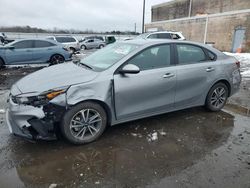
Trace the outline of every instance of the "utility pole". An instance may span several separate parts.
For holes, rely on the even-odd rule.
[[[137,27],[136,22],[134,25],[134,31],[136,35]]]
[[[192,5],[192,0],[190,0],[189,9],[189,13],[188,17],[191,17]]]
[[[145,23],[145,0],[143,0],[143,12],[142,25],[142,33],[144,33]]]

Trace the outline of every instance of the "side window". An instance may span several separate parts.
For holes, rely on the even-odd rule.
[[[12,45],[17,49],[22,49],[29,48],[33,48],[33,41],[31,40],[27,40],[25,41],[21,41],[14,44]]]
[[[181,37],[177,34],[171,34],[172,39],[179,39]]]
[[[170,49],[170,45],[159,45],[161,46],[152,47],[143,51],[137,55],[127,62],[129,64],[133,64],[139,67],[142,71],[152,69],[165,67],[170,66],[171,62],[171,56]]]
[[[41,48],[46,47],[55,46],[55,44],[45,41],[36,40],[34,44],[36,45],[34,45],[36,49],[37,48]]]
[[[182,44],[176,44],[177,48],[179,64],[185,64],[198,63],[206,60],[206,56],[202,48],[198,47],[198,46]]]
[[[216,55],[211,52],[208,50],[206,50],[208,55],[209,60],[214,61],[217,59]]]
[[[152,39],[157,39],[157,34],[152,34],[147,37],[147,38]]]
[[[159,39],[171,39],[171,35],[168,33],[159,33],[158,36]]]
[[[65,38],[63,37],[56,37],[56,41],[60,43],[64,43],[65,42]]]
[[[65,37],[65,42],[76,42],[76,40],[74,38],[70,37]]]

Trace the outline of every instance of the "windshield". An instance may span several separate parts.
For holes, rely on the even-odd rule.
[[[84,64],[98,71],[102,71],[107,69],[116,63],[131,52],[138,48],[138,45],[133,44],[121,43],[113,43],[115,44],[111,44],[104,48],[88,56],[80,61],[80,63]]]

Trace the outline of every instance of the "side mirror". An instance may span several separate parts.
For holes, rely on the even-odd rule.
[[[140,68],[137,66],[132,64],[128,64],[124,66],[119,72],[122,74],[138,74],[140,72]]]

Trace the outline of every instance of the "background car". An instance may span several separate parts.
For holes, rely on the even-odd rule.
[[[80,43],[81,47],[81,49],[89,49],[98,48],[100,49],[106,46],[106,43],[104,41],[97,39],[88,39]]]
[[[71,52],[72,53],[73,53],[80,50],[80,44],[79,42],[75,37],[71,36],[50,36],[52,37],[47,37],[47,39],[55,40],[56,41],[64,45],[64,47],[70,50]]]
[[[135,38],[137,38],[137,39],[141,38],[146,39],[170,39],[181,40],[185,40],[185,38],[181,32],[169,31],[160,31],[162,32],[158,32],[146,33],[142,34]]]
[[[24,39],[20,40],[17,40],[6,45],[0,47],[0,67],[3,67],[5,65],[29,64],[36,64],[45,63],[56,64],[71,60],[71,55],[69,51],[63,47],[64,46],[52,40],[36,39]]]
[[[85,37],[81,40],[79,41],[80,43],[85,41],[89,39],[98,39],[102,41],[106,41],[105,40],[103,36],[98,36],[94,35],[96,36],[89,36]]]

